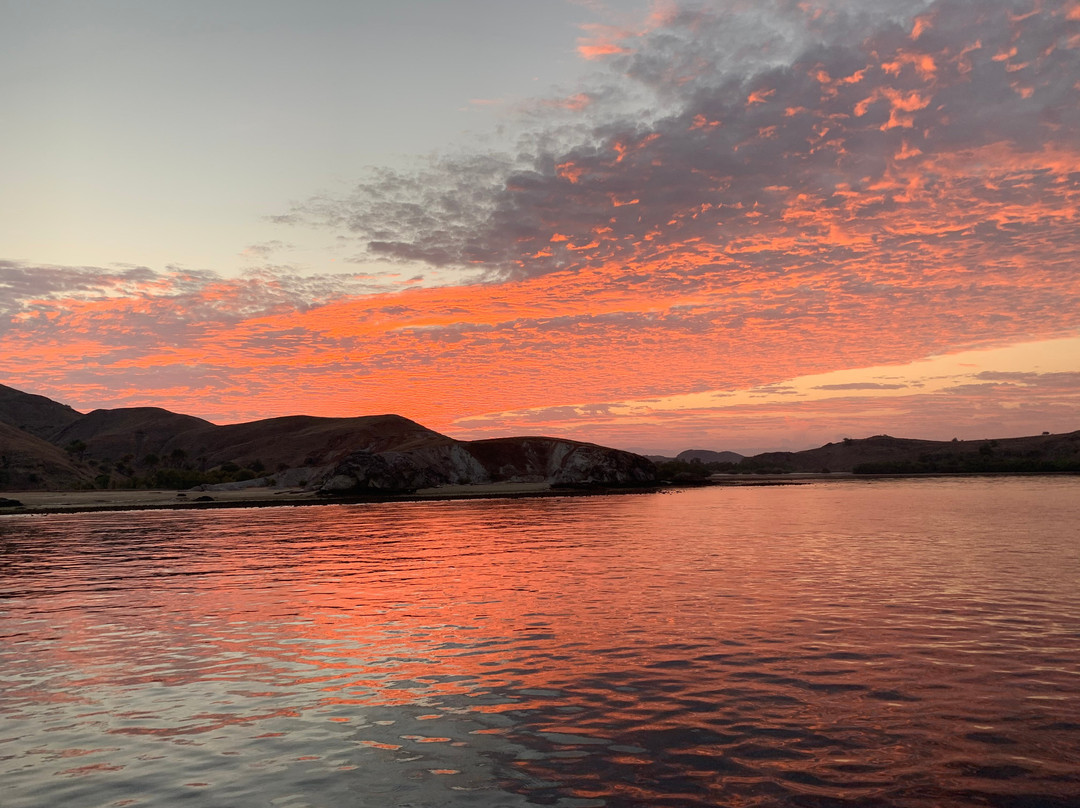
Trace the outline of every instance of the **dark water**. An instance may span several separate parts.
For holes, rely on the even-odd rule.
[[[211,511],[0,517],[0,806],[39,806],[661,806],[1080,806],[1080,477],[828,483],[791,487],[705,489],[663,495]]]

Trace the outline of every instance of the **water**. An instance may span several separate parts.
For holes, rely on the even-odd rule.
[[[705,489],[657,495],[264,509],[0,517],[0,806],[51,806],[603,806],[1080,806],[1080,477],[830,482],[803,486]]]

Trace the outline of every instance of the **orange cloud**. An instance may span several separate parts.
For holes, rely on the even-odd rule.
[[[685,436],[795,423],[805,431],[827,422],[890,417],[916,428],[920,412],[957,413],[956,401],[976,401],[999,414],[1021,399],[1004,382],[943,398],[868,403],[858,396],[804,403],[784,416],[780,403],[745,410],[742,421],[707,411],[574,414],[583,402],[641,401],[710,390],[746,390],[814,373],[903,362],[961,348],[1057,337],[1080,332],[1080,276],[1077,272],[1080,144],[1079,51],[1064,44],[1080,32],[1071,4],[1019,20],[994,6],[972,21],[968,4],[939,0],[909,37],[892,27],[814,49],[787,69],[719,79],[673,90],[664,60],[643,58],[699,46],[710,19],[669,15],[658,34],[596,31],[620,47],[632,37],[636,57],[626,68],[674,94],[656,120],[581,118],[582,135],[536,138],[546,146],[511,163],[491,154],[443,161],[422,177],[383,172],[348,198],[314,202],[307,215],[368,246],[363,258],[451,272],[475,266],[469,281],[436,288],[404,275],[392,291],[333,278],[246,277],[71,269],[51,274],[0,264],[0,284],[11,278],[0,299],[0,364],[7,382],[86,406],[158,403],[221,421],[296,412],[335,415],[396,411],[438,429],[475,436],[530,428],[625,444],[650,427]],[[1044,387],[1036,419],[1059,413],[1074,393]]]
[[[598,24],[587,24],[582,26],[582,29],[588,32],[588,36],[578,40],[577,50],[580,56],[587,60],[597,60],[613,55],[631,53],[630,49],[622,45],[620,41],[633,36],[632,32],[610,26]]]
[[[911,34],[911,40],[918,40],[923,33],[933,27],[932,20],[929,16],[920,16],[915,19]]]
[[[577,49],[579,54],[584,58],[588,60],[595,60],[616,54],[630,53],[629,49],[623,47],[609,42],[593,42],[587,43],[579,44]]]

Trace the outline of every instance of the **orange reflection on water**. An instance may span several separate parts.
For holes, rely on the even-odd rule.
[[[646,802],[681,794],[689,806],[737,802],[773,789],[831,799],[871,799],[888,791],[925,806],[909,789],[914,775],[939,797],[955,786],[1003,794],[1060,794],[1072,785],[1060,751],[1078,748],[1061,721],[1059,700],[1075,694],[1075,678],[1062,660],[1077,659],[1075,575],[1080,561],[1065,529],[1075,523],[1075,479],[997,484],[981,481],[830,484],[761,489],[713,489],[669,495],[66,517],[14,524],[24,531],[10,554],[7,596],[27,622],[4,668],[0,716],[30,716],[40,726],[95,728],[111,741],[88,765],[113,765],[128,743],[181,744],[187,756],[223,743],[254,760],[269,753],[372,773],[363,755],[388,755],[441,777],[480,776],[469,755],[517,761],[483,777],[516,791],[556,787],[560,796]],[[182,781],[212,782],[201,756]],[[79,705],[46,697],[53,692],[81,695]],[[1039,527],[1022,509],[1038,501]]]

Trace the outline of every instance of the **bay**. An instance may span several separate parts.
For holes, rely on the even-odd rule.
[[[646,495],[201,511],[164,511],[0,517],[0,804],[6,808],[150,805],[307,806],[833,806],[1072,806],[1080,799],[1080,477],[828,481],[803,485],[708,488]]]

